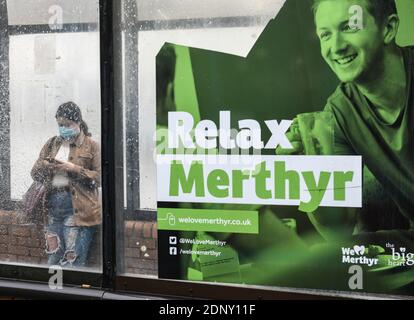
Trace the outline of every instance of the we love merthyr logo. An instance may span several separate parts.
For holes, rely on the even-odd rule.
[[[342,263],[351,264],[355,264],[366,265],[370,267],[379,263],[377,258],[370,258],[366,256],[367,250],[364,245],[355,245],[352,247],[342,247]]]
[[[354,246],[354,252],[358,255],[363,255],[365,251],[365,247],[363,246]]]

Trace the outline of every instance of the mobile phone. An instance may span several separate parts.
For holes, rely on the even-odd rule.
[[[63,162],[54,158],[49,158],[46,160],[53,164],[63,164]]]

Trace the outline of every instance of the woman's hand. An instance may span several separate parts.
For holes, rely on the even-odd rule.
[[[65,173],[77,172],[78,170],[78,166],[70,162],[62,161],[58,161],[58,162],[56,165],[56,170],[60,172],[67,172]]]

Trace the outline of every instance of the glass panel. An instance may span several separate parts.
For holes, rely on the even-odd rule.
[[[371,6],[365,1],[354,1],[352,7],[348,0],[316,1],[317,9],[311,7],[311,1],[293,0],[280,1],[220,2],[212,0],[201,3],[187,1],[123,2],[122,64],[122,88],[119,92],[124,118],[119,122],[124,130],[123,185],[125,198],[121,205],[125,229],[118,239],[124,264],[120,272],[136,274],[157,274],[163,278],[256,285],[413,295],[411,272],[414,253],[412,195],[414,191],[411,127],[412,91],[413,22],[408,18],[414,9],[412,1],[406,0],[377,2]],[[386,17],[389,24],[386,40],[378,28]],[[156,209],[158,224],[153,220]]]
[[[158,274],[157,228],[155,211],[157,207],[156,182],[156,166],[154,161],[156,120],[156,112],[161,107],[156,100],[165,99],[174,104],[179,104],[179,108],[191,108],[192,98],[195,93],[194,88],[177,85],[174,89],[176,101],[171,101],[173,79],[187,76],[186,66],[188,57],[188,51],[162,50],[157,62],[163,67],[156,67],[156,56],[165,42],[170,42],[246,56],[269,21],[281,7],[284,1],[275,0],[269,1],[233,1],[224,3],[217,1],[205,1],[203,6],[191,1],[159,1],[153,2],[128,0],[120,2],[119,9],[122,14],[122,32],[118,37],[120,52],[119,67],[122,71],[119,75],[118,102],[123,111],[123,116],[117,123],[122,134],[116,141],[124,140],[122,155],[118,160],[124,169],[122,182],[124,193],[119,208],[123,213],[120,220],[126,228],[118,233],[119,258],[122,262],[121,272],[153,276]],[[156,76],[161,79],[162,85],[156,82]]]
[[[54,29],[48,26],[43,32],[29,26],[17,34],[11,32],[0,47],[7,55],[1,55],[3,69],[1,70],[2,96],[7,98],[1,110],[1,143],[2,154],[0,166],[3,177],[0,181],[0,262],[23,263],[41,265],[60,265],[66,268],[88,268],[92,270],[101,270],[101,254],[100,143],[101,142],[99,32],[64,32],[54,33]],[[47,16],[51,16],[47,9],[53,1],[9,1],[9,23],[28,25],[44,22]],[[70,18],[71,23],[98,21],[98,1],[62,2],[62,13]]]

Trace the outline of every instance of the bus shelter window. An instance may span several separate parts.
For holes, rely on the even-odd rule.
[[[0,193],[0,262],[41,265],[58,265],[64,268],[86,268],[99,271],[101,267],[101,181],[100,147],[101,149],[99,18],[99,4],[97,0],[79,1],[42,1],[2,1],[0,14],[2,23],[1,60],[1,85],[2,107],[0,111],[1,124]]]

